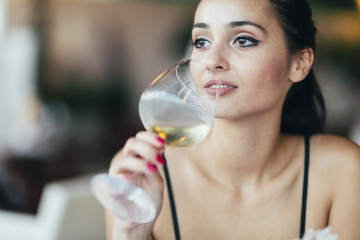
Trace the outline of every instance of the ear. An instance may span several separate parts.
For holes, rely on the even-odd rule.
[[[303,49],[297,54],[293,57],[290,70],[290,75],[289,77],[290,81],[295,82],[293,83],[298,82],[303,80],[308,74],[312,66],[314,59],[314,53],[312,48],[307,48]]]

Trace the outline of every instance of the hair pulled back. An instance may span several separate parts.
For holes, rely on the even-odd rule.
[[[312,134],[324,131],[325,118],[326,112],[324,99],[314,73],[313,67],[304,80],[294,84],[290,89],[285,100],[282,112],[281,132],[285,133],[300,134]],[[312,19],[312,10],[307,0],[269,0],[271,6],[274,14],[283,30],[289,53],[289,55],[295,54],[301,50],[310,47],[315,53],[316,47],[316,34],[317,30]]]

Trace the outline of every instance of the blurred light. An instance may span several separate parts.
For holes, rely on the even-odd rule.
[[[360,42],[360,16],[358,12],[351,10],[340,10],[342,11],[330,12],[319,12],[315,17],[320,34],[319,37],[320,41],[328,43],[341,42],[358,46]],[[356,1],[360,2],[360,0]]]
[[[357,6],[360,13],[360,0],[356,0]]]

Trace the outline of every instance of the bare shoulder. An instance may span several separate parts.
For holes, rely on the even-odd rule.
[[[349,139],[341,136],[328,134],[315,134],[317,135],[312,135],[311,139],[314,143],[319,144],[320,144],[325,147],[334,147],[336,146],[341,147],[345,147],[354,148],[354,150],[358,150],[359,152],[359,145],[353,142]]]
[[[312,177],[317,180],[318,186],[321,188],[325,187],[329,189],[332,189],[331,192],[336,192],[339,187],[346,185],[360,185],[360,147],[349,139],[339,136],[324,134],[320,134],[318,135],[313,135],[310,140],[310,170],[313,176]]]
[[[329,190],[326,195],[330,197],[331,207],[329,211],[328,225],[332,226],[334,231],[340,239],[360,239],[360,229],[357,227],[360,220],[360,193],[358,190],[360,183],[360,146],[351,141],[342,137],[330,135],[314,135],[311,139],[310,162],[310,166],[313,167],[313,177],[318,183],[316,190],[325,189]]]
[[[310,142],[310,168],[313,174],[313,178],[317,180],[319,187],[325,187],[329,189],[334,193],[340,189],[344,189],[344,186],[360,186],[360,147],[350,140],[340,136],[322,134],[312,136]]]
[[[360,168],[360,146],[348,139],[340,136],[332,135],[322,134],[320,135],[316,135],[312,136],[311,141],[311,152],[315,158],[320,160],[327,159],[329,163],[345,165],[349,165],[356,166]]]

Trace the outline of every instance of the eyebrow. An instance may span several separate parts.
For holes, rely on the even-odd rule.
[[[193,29],[198,28],[208,29],[209,27],[209,25],[205,23],[197,23],[193,25]]]
[[[266,31],[264,27],[263,27],[259,24],[249,21],[233,21],[235,22],[231,22],[227,25],[232,28],[244,26],[248,25],[253,26],[257,28],[266,33]]]
[[[234,28],[249,25],[249,26],[253,26],[257,28],[266,33],[266,32],[265,28],[258,24],[250,21],[233,21],[226,25],[227,27]],[[210,28],[208,24],[204,23],[197,23],[193,25],[193,29],[197,28],[201,28],[206,29]]]

